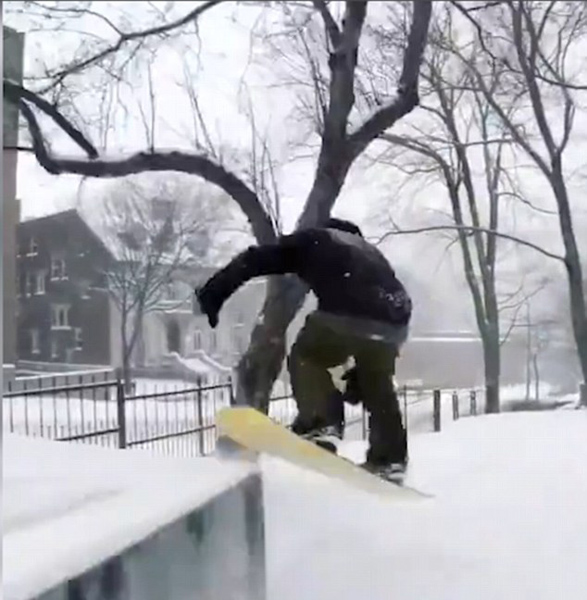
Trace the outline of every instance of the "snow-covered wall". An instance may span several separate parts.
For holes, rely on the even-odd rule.
[[[49,592],[38,596],[39,600],[158,600],[177,600],[189,598],[200,600],[262,600],[264,596],[265,577],[264,564],[263,515],[259,500],[262,496],[260,475],[250,475],[247,479],[176,522],[164,527],[158,532],[121,553],[104,561],[96,567],[71,580],[62,583]]]
[[[221,460],[217,458],[175,459],[142,451],[105,449],[84,445],[33,439],[9,434],[4,437],[3,467],[3,600],[145,600],[214,599],[263,600],[265,596],[265,547],[262,478],[254,462]]]

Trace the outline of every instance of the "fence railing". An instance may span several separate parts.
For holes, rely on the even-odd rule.
[[[99,380],[94,381],[83,380],[74,385],[35,387],[20,384],[16,390],[6,390],[3,401],[3,429],[11,432],[63,441],[88,443],[117,448],[142,447],[161,453],[183,456],[204,456],[214,451],[217,436],[215,416],[220,408],[233,404],[233,387],[231,381],[212,385],[194,385],[188,382],[177,385],[165,385],[145,390],[135,386],[131,392],[126,391],[121,379]],[[476,414],[482,411],[482,399],[479,390],[449,391],[409,388],[403,385],[398,391],[405,424],[408,434],[440,430],[445,421]],[[345,405],[346,427],[345,437],[349,439],[365,439],[368,435],[368,419],[362,406]],[[288,394],[271,398],[269,416],[285,426],[290,425],[297,412],[294,398]]]
[[[185,456],[206,455],[215,447],[215,414],[220,407],[231,405],[232,386],[230,381],[216,385],[181,385],[142,393],[126,392],[121,378],[110,381],[95,381],[66,386],[28,388],[5,392],[3,402],[3,428],[11,432],[63,441],[77,441],[119,448],[144,447],[164,453]]]

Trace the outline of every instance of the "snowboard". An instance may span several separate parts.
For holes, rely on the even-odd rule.
[[[221,410],[217,415],[218,435],[228,438],[246,450],[267,454],[340,481],[352,487],[394,500],[417,500],[433,497],[428,494],[409,486],[388,481],[366,471],[352,462],[301,438],[262,413],[250,407],[229,407]]]

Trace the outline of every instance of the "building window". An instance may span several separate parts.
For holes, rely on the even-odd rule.
[[[194,332],[193,337],[193,348],[194,350],[198,350],[202,349],[202,333],[200,329],[196,329]]]
[[[40,354],[40,337],[38,329],[30,329],[31,350],[31,354]]]
[[[216,331],[211,331],[210,334],[210,352],[214,354],[217,350],[218,340]]]
[[[66,279],[67,277],[65,260],[62,258],[52,258],[51,263],[51,280]]]
[[[51,359],[55,359],[58,358],[58,349],[59,351],[58,343],[56,339],[52,339],[51,342]]]
[[[75,328],[75,349],[78,350],[83,350],[83,340],[82,329],[80,328]]]
[[[36,273],[35,280],[34,293],[37,295],[41,295],[45,294],[45,279],[46,275],[45,271],[40,271]]]
[[[36,256],[38,253],[38,244],[35,238],[31,238],[29,241],[29,245],[27,255],[30,256]]]
[[[52,329],[69,329],[69,305],[52,305]]]

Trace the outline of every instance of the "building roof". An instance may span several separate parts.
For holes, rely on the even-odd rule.
[[[80,211],[75,208],[65,210],[38,217],[26,219],[18,223],[18,229],[26,231],[28,229],[33,228],[37,231],[40,226],[53,222],[65,222],[70,221],[73,223],[78,222],[81,227],[85,229],[90,236],[114,259],[115,257],[111,250],[95,229],[82,214]]]

